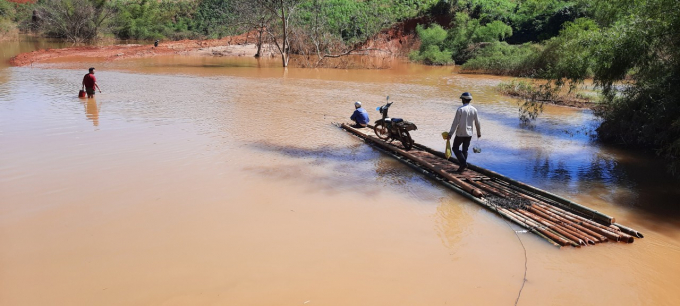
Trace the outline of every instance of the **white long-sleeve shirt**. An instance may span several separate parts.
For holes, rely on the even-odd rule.
[[[452,135],[464,137],[469,137],[473,136],[473,128],[472,124],[475,124],[478,136],[482,137],[481,134],[480,125],[476,108],[475,108],[469,104],[465,104],[458,108],[449,132],[449,135]]]

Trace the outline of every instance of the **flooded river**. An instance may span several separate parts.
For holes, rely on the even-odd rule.
[[[444,150],[440,132],[448,130],[461,92],[471,91],[482,121],[481,154],[471,154],[471,162],[566,197],[610,215],[646,235],[633,244],[611,243],[592,247],[558,249],[531,233],[518,233],[527,253],[527,278],[518,305],[680,305],[680,181],[667,175],[661,163],[635,150],[602,146],[591,138],[598,121],[589,111],[551,106],[531,126],[522,126],[518,120],[517,101],[497,94],[493,87],[505,79],[493,76],[457,74],[453,68],[398,64],[388,70],[281,69],[278,62],[245,58],[162,57],[109,62],[64,60],[34,67],[9,67],[4,61],[13,54],[43,47],[24,42],[1,42],[4,59],[0,71],[0,305],[513,305],[523,284],[525,254],[512,229],[503,219],[391,159],[331,124],[350,117],[355,99],[363,102],[373,121],[388,94],[394,102],[389,114],[415,122],[420,128],[412,134],[416,142]],[[93,100],[77,99],[81,81],[89,66],[95,66],[102,93]]]

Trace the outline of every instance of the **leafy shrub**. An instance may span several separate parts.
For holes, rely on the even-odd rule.
[[[522,77],[533,77],[540,76],[547,67],[539,65],[538,58],[543,50],[542,46],[536,44],[510,45],[505,42],[495,42],[477,50],[472,59],[468,60],[462,67],[462,72],[479,72],[490,73],[498,75],[508,75]]]
[[[102,29],[106,27],[107,23],[112,12],[112,8],[107,1],[103,0],[44,0],[36,9],[41,19],[41,25],[46,35],[54,37],[63,38],[73,42],[91,41],[96,39]]]
[[[411,52],[409,56],[412,61],[425,62],[423,63],[434,65],[444,65],[453,63],[452,52],[445,49],[442,50],[443,46],[447,39],[448,33],[440,26],[435,24],[426,29],[422,25],[418,25],[416,29],[418,35],[421,40],[421,46],[419,50]]]
[[[453,22],[453,26],[448,32],[448,39],[445,43],[445,48],[452,51],[454,60],[461,63],[465,62],[473,56],[475,49],[475,44],[487,42],[493,42],[502,40],[512,35],[512,28],[500,21],[495,21],[482,25],[479,19],[474,19],[465,13],[457,13]]]

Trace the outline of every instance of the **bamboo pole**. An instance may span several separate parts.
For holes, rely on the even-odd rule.
[[[506,209],[497,207],[497,209],[505,212],[513,216],[519,220],[527,224],[532,227],[536,230],[547,236],[552,240],[556,242],[562,246],[571,245],[571,243],[565,238],[561,237],[541,226],[537,223],[523,216],[517,214]]]
[[[590,230],[582,226],[578,222],[574,222],[572,219],[568,219],[567,216],[559,212],[550,210],[551,207],[547,207],[537,204],[533,204],[534,207],[548,213],[556,214],[562,221],[568,224],[572,227],[578,230],[587,234],[597,242],[604,242],[609,241],[607,237],[599,233]]]
[[[596,222],[582,217],[569,212],[564,211],[565,214],[571,216],[576,219],[580,220],[580,224],[586,227],[593,229],[597,229],[596,232],[601,232],[606,236],[611,238],[612,235],[617,237],[616,241],[621,241],[629,243],[633,243],[635,239],[631,236],[623,232],[617,232],[613,229],[607,226],[605,226]],[[551,207],[551,209],[556,209],[555,207]]]
[[[569,212],[565,212],[564,216],[571,221],[588,229],[592,231],[600,234],[605,236],[609,239],[616,241],[620,241],[622,238],[622,236],[613,232],[603,228],[604,227],[599,227],[595,225],[590,221],[581,217],[575,216]],[[554,210],[551,206],[549,209]],[[633,241],[625,241],[631,243]]]
[[[615,218],[609,216],[597,211],[573,202],[567,199],[538,188],[525,184],[490,170],[476,166],[472,164],[468,163],[468,168],[488,176],[500,179],[511,184],[546,197],[564,205],[574,210],[587,215],[592,215],[594,218],[609,224],[615,223]],[[418,148],[440,157],[445,158],[443,153],[417,143],[413,145]],[[449,160],[458,163],[455,158],[451,157]]]
[[[628,227],[615,223],[613,224],[618,227],[621,231],[630,235],[640,238],[644,238],[644,236],[642,233]]]
[[[519,191],[514,190],[495,181],[488,181],[487,184],[493,186],[497,188],[505,191],[513,195],[524,199],[529,201],[530,202],[536,202],[537,200],[519,192]]]
[[[517,219],[515,215],[513,215],[506,211],[501,211],[498,206],[493,206],[495,211],[501,216],[506,218],[527,229],[531,232],[543,238],[555,246],[559,247],[563,246],[557,242],[541,232],[537,228],[529,226],[528,224]]]
[[[582,231],[575,227],[573,223],[568,221],[553,213],[541,210],[535,205],[529,207],[530,211],[536,214],[540,215],[544,214],[552,217],[557,220],[557,222],[565,227],[569,228],[573,232],[579,237],[585,241],[590,244],[595,244],[600,242],[600,240],[587,234],[586,232]],[[607,239],[603,235],[602,238]]]
[[[470,193],[476,197],[482,197],[483,193],[478,189],[473,187],[454,176],[448,173],[424,160],[394,146],[388,145],[383,141],[373,136],[369,135],[365,135],[366,139],[370,140],[374,143],[388,150],[392,150],[398,153],[403,156],[408,158],[422,165],[432,171],[458,185],[464,190]],[[354,130],[355,133],[360,133],[353,128],[343,123],[343,128],[348,129]]]
[[[490,185],[483,181],[481,182],[479,182],[479,184],[485,186],[485,187],[490,189],[496,192],[501,194],[502,197],[508,197],[512,196],[508,193],[504,191],[494,187]]]
[[[515,211],[533,220],[534,220],[540,224],[542,224],[555,231],[566,238],[572,246],[579,247],[582,245],[587,245],[584,241],[573,235],[559,226],[547,220],[529,212],[525,210],[517,209]]]
[[[476,187],[490,194],[492,194],[499,197],[505,197],[504,195],[497,191],[493,189],[488,187],[483,184],[472,181],[474,180],[467,179],[467,183],[471,184],[471,185]]]

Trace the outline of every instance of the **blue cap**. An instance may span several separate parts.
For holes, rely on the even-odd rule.
[[[472,95],[468,92],[464,92],[460,97],[461,99],[472,100]]]

